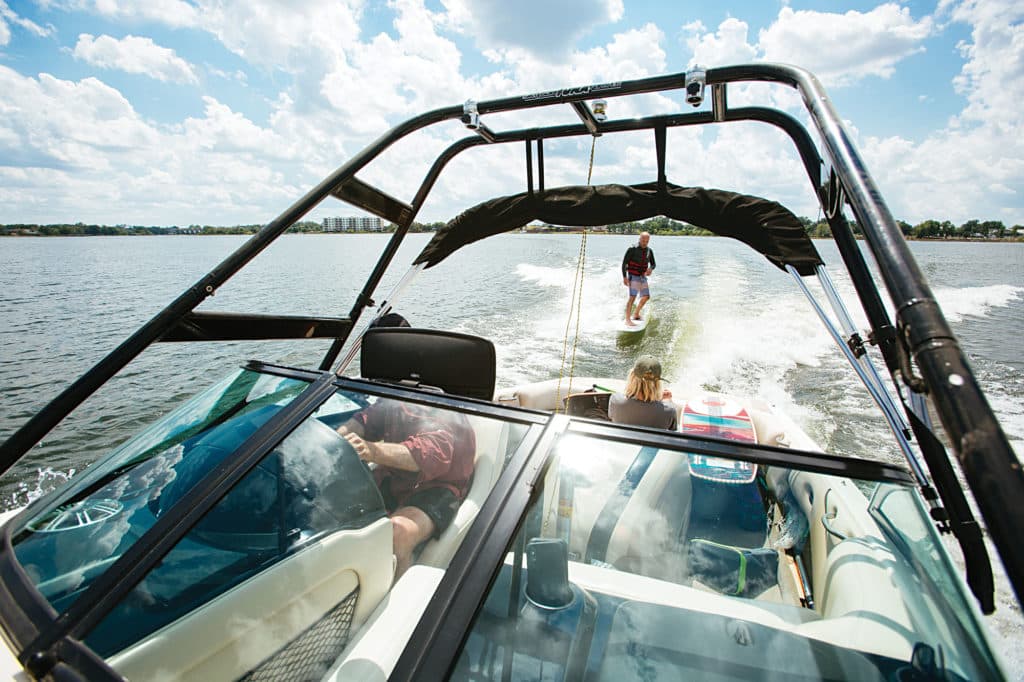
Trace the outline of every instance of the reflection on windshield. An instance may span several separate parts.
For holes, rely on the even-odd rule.
[[[838,477],[701,456],[568,434],[557,445],[555,457],[464,646],[452,677],[456,679],[597,679],[604,680],[798,678],[821,679],[988,679],[998,675],[966,603],[958,614],[938,604],[947,598],[929,590],[937,581],[922,572],[922,565],[951,579],[950,567],[911,561],[879,528],[861,488],[891,491],[895,501],[913,498],[911,491],[892,484],[872,485]],[[900,505],[898,514],[914,517],[915,550],[941,555],[926,517],[920,507]]]
[[[319,537],[348,528],[363,528],[384,517],[383,503],[368,474],[348,444],[333,429],[313,417],[300,425],[230,492],[225,496],[101,624],[85,638],[88,644],[101,655],[110,655],[180,616],[191,611]],[[193,449],[176,469],[175,481],[165,488],[151,511],[156,518],[176,504],[219,459]]]
[[[307,382],[241,371],[191,400],[73,480],[72,485],[39,505],[37,512],[14,539],[14,549],[19,561],[44,595],[59,612],[65,610],[89,584],[155,522],[157,513],[184,495],[197,478],[188,475],[190,465],[201,459],[206,467],[215,465],[306,387]]]
[[[337,430],[361,460],[374,467],[374,481],[382,493],[386,507],[394,525],[394,550],[397,562],[396,577],[400,577],[410,567],[414,550],[429,538],[438,538],[448,529],[474,478],[476,435],[465,414],[441,411],[431,407],[390,400],[380,400],[349,417]]]
[[[340,664],[347,678],[364,679],[368,664],[358,646],[344,656],[358,631],[363,643],[379,638],[395,641],[395,622],[412,629],[484,501],[526,433],[528,427],[446,409],[339,389],[293,430],[229,491],[84,638],[85,643],[129,679],[181,678],[218,680],[288,678],[319,679],[331,665]],[[17,559],[57,611],[64,611],[160,519],[188,505],[193,490],[308,386],[308,382],[243,371],[191,401],[110,455],[43,504],[13,539]],[[394,664],[372,664],[381,676]],[[391,605],[398,615],[374,614]]]

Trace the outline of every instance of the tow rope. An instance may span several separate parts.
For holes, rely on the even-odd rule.
[[[586,226],[584,226],[581,240],[568,317],[563,340],[563,347],[559,381],[556,392],[555,412],[563,411],[561,387],[565,372],[569,331],[575,312],[575,330],[569,366],[569,378],[566,397],[571,393],[574,373],[576,351],[578,346],[585,268],[587,238],[588,232]],[[592,140],[587,178],[587,185],[591,184],[597,135]]]

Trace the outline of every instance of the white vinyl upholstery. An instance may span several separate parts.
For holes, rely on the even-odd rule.
[[[391,521],[383,518],[362,529],[338,532],[282,561],[109,659],[110,664],[126,678],[136,680],[230,680],[239,678],[317,621],[358,586],[359,592],[352,629],[367,618],[387,592],[393,577]]]
[[[862,492],[849,480],[808,472],[789,472],[789,488],[801,510],[810,521],[809,536],[812,582],[817,611],[825,618],[821,624],[807,630],[807,636],[834,641],[841,636],[855,648],[895,657],[909,657],[913,645],[909,638],[914,630],[903,594],[913,594],[912,581],[905,577],[906,566],[896,559],[882,540],[880,531],[866,510]],[[826,532],[822,519],[827,513],[832,529],[847,538],[841,539]]]
[[[720,595],[695,588],[605,568],[570,561],[569,566],[569,580],[589,591],[629,600],[653,603],[684,609],[718,614],[762,624],[779,629],[788,629],[818,620],[819,616],[811,610],[799,607]]]
[[[594,377],[574,377],[571,381],[567,378],[543,381],[496,391],[495,401],[517,404],[522,407],[551,411],[559,407],[559,400],[563,399],[571,393],[586,391],[596,384],[614,391],[623,391],[626,383],[622,380]]]
[[[477,445],[473,479],[466,497],[460,506],[450,526],[436,539],[426,543],[415,563],[442,568],[447,566],[502,471],[508,438],[508,426],[496,420],[470,416],[469,420],[475,432]]]
[[[324,682],[352,681],[367,682],[382,682],[387,679],[444,574],[441,569],[418,565],[414,565],[399,579],[385,599],[381,601],[362,629],[357,633],[341,656],[337,665],[324,677]]]
[[[844,647],[909,660],[913,646],[908,636],[912,632],[884,615],[890,610],[884,605],[865,603],[863,612],[852,611],[844,616],[823,618],[817,612],[798,606],[725,596],[695,588],[575,562],[569,562],[569,580],[589,591],[630,600],[675,607],[689,611],[699,611],[755,623]],[[868,589],[864,585],[849,594],[852,601],[863,599]],[[888,599],[892,596],[885,592],[879,599]]]
[[[675,452],[659,452],[631,496],[612,534],[605,561],[610,564],[647,576],[671,580],[680,580],[684,571],[685,550],[676,544],[675,539],[686,536],[691,507],[691,483],[686,458]]]

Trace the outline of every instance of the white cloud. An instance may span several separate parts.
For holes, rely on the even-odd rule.
[[[394,23],[398,35],[397,40],[383,33],[373,37],[368,43],[351,43],[344,58],[339,58],[320,84],[322,94],[330,104],[345,115],[346,125],[363,132],[383,131],[388,126],[386,121],[452,103],[453,93],[467,93],[467,85],[460,73],[461,54],[452,42],[437,35],[436,28],[439,17],[425,9],[422,3],[414,0],[398,0],[392,4],[398,13]]]
[[[6,45],[10,42],[11,36],[9,24],[17,25],[39,37],[44,37],[53,33],[52,27],[41,27],[34,22],[19,15],[11,9],[4,0],[0,0],[0,46]]]
[[[206,70],[212,75],[216,76],[225,80],[233,80],[245,85],[248,81],[248,77],[247,73],[237,68],[232,74],[208,63],[204,65]]]
[[[195,6],[183,0],[66,0],[52,3],[73,10],[84,10],[96,13],[108,19],[118,21],[126,20],[135,22],[142,21],[152,21],[178,28],[195,26],[199,12]]]
[[[1020,126],[1020,103],[1024,94],[1024,5],[1018,2],[966,0],[952,10],[952,19],[972,25],[972,40],[963,42],[958,46],[961,53],[967,60],[961,72],[954,80],[957,91],[966,97],[969,104],[960,117],[960,123],[981,122],[994,125]]]
[[[733,18],[728,18],[719,25],[717,33],[705,33],[705,26],[699,22],[694,22],[683,27],[684,31],[691,34],[686,43],[693,53],[689,66],[699,64],[705,67],[720,66],[754,61],[757,56],[757,48],[747,42],[748,26],[746,22]]]
[[[202,98],[205,105],[203,118],[189,117],[183,124],[186,140],[190,148],[230,153],[250,152],[264,157],[275,158],[288,158],[291,152],[286,142],[272,131],[258,126],[241,114],[232,110],[212,97],[207,96]]]
[[[37,80],[23,77],[10,69],[0,66],[0,92],[4,93],[0,106],[7,114],[0,120],[1,140],[7,143],[0,158],[21,160],[17,165],[87,169],[108,168],[110,155],[151,144],[155,138],[153,129],[139,118],[129,102],[116,90],[93,78],[87,78],[77,83],[58,79],[42,73]]]
[[[542,57],[521,49],[508,49],[495,51],[495,59],[510,69],[509,80],[499,84],[505,89],[487,93],[494,97],[508,96],[511,87],[524,92],[539,91],[559,87],[642,78],[663,72],[666,66],[666,54],[662,45],[665,35],[653,23],[614,35],[608,44],[583,51],[574,51],[564,62],[552,63]]]
[[[269,219],[302,193],[285,178],[302,176],[300,159],[307,150],[285,140],[272,130],[263,128],[211,98],[205,98],[204,116],[188,118],[180,126],[162,127],[142,119],[120,92],[92,77],[74,83],[41,73],[37,79],[26,77],[0,65],[0,106],[8,115],[0,119],[0,157],[6,161],[0,168],[0,195],[10,215],[24,215],[40,221],[93,221],[109,223],[177,224],[235,224]]]
[[[921,43],[933,33],[934,27],[930,16],[915,21],[908,8],[888,2],[866,13],[851,11],[841,14],[812,11],[795,11],[788,7],[782,8],[773,24],[759,32],[758,47],[763,60],[796,64],[813,72],[827,85],[839,86],[848,85],[869,76],[891,77],[898,62],[924,49]]]
[[[623,0],[566,0],[556,3],[545,0],[520,0],[516,2],[505,0],[441,0],[447,11],[446,21],[450,26],[473,37],[479,49],[520,49],[548,60],[561,61],[569,57],[578,40],[595,26],[619,21],[624,14]]]
[[[129,35],[120,40],[107,35],[96,37],[89,34],[81,34],[73,51],[73,57],[102,68],[114,69],[136,74],[143,74],[164,82],[187,83],[197,83],[198,79],[192,66],[170,49],[156,45],[150,38]]]
[[[250,63],[269,69],[278,69],[300,75],[304,72],[322,73],[324,67],[343,57],[344,51],[360,40],[359,22],[362,0],[305,0],[301,2],[252,2],[248,0],[201,0],[196,23],[219,39],[226,48],[243,57]]]
[[[864,149],[880,185],[895,197],[893,212],[914,223],[927,218],[948,219],[958,223],[971,219],[1001,220],[1008,225],[1024,223],[1024,117],[1018,104],[1024,96],[1024,7],[1014,0],[970,0],[956,4],[944,3],[953,20],[971,25],[971,38],[959,47],[967,61],[953,83],[967,99],[967,107],[947,126],[919,144],[896,138],[870,138]]]

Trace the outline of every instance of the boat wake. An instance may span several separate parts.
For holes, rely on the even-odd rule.
[[[994,308],[1005,308],[1015,301],[1024,300],[1024,288],[1010,285],[990,285],[992,286],[956,288],[935,287],[934,293],[948,321],[955,323],[963,321],[965,316],[986,317]]]

